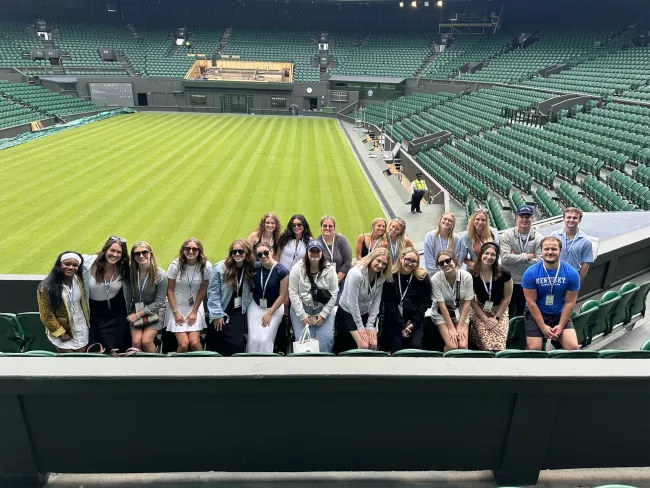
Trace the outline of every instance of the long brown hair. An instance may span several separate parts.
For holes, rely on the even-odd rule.
[[[203,274],[205,268],[207,263],[207,258],[204,254],[204,249],[202,243],[197,238],[192,237],[185,240],[181,246],[179,253],[178,261],[179,267],[179,275],[183,272],[185,267],[187,264],[187,260],[184,254],[184,249],[190,242],[194,242],[197,246],[199,248],[199,252],[197,258],[197,263],[200,264],[200,272]]]
[[[267,218],[273,219],[275,223],[275,229],[273,232],[273,244],[277,246],[279,242],[281,234],[281,229],[280,231],[281,224],[279,219],[277,215],[272,212],[267,212],[269,213],[264,214],[259,223],[258,227],[256,231],[258,235],[258,243],[257,244],[262,241],[265,230],[265,222]]]
[[[137,247],[145,247],[150,253],[150,265],[147,274],[147,288],[155,287],[155,284],[158,277],[158,267],[153,250],[150,245],[145,241],[136,241],[131,248],[130,258],[135,264],[136,271],[138,267],[137,261],[134,258],[134,252]],[[133,272],[130,277],[131,285],[131,290],[134,292],[139,289],[139,285],[137,276],[137,272]]]
[[[119,268],[120,275],[123,281],[129,282],[130,274],[129,255],[125,240],[121,240],[112,236],[105,242],[105,243],[101,251],[96,255],[98,256],[93,265],[95,268],[95,278],[97,282],[105,280],[106,254],[107,250],[111,247],[112,244],[117,243],[120,245],[122,252],[122,256],[120,262],[115,265]]]
[[[327,257],[326,259],[325,254],[321,248],[321,256],[319,260],[318,267],[319,273],[323,271],[323,269],[327,266],[328,262]],[[303,258],[303,262],[306,272],[306,273],[310,273],[311,267],[311,262],[309,258],[309,250],[308,248]]]
[[[501,275],[501,265],[499,265],[500,248],[496,243],[492,242],[487,242],[482,245],[477,255],[476,263],[471,274],[475,277],[481,277],[480,273],[482,265],[482,257],[485,251],[489,248],[494,249],[496,253],[496,257],[495,261],[492,265],[492,271],[493,279],[498,279]]]
[[[228,251],[228,255],[224,261],[225,267],[224,278],[224,282],[234,289],[237,287],[237,268],[236,263],[232,256],[232,251],[235,245],[241,246],[245,252],[245,259],[243,263],[243,271],[250,288],[254,285],[255,267],[255,259],[249,243],[244,239],[237,239],[231,243]]]

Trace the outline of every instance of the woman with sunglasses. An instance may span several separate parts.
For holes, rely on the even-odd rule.
[[[351,267],[352,251],[350,246],[345,236],[336,232],[336,222],[333,216],[325,216],[320,220],[321,230],[321,234],[317,239],[322,243],[324,256],[332,265],[337,276],[338,290],[336,298],[336,304],[337,306],[343,289],[344,280]]]
[[[384,247],[387,247],[386,232],[388,224],[386,218],[375,218],[371,224],[371,232],[369,233],[360,234],[357,239],[355,249],[356,259],[359,260],[366,256],[376,249]]]
[[[461,238],[454,232],[456,221],[455,213],[447,212],[441,216],[437,229],[426,234],[424,244],[424,255],[425,265],[430,277],[436,272],[436,262],[438,254],[442,251],[449,249],[453,250],[459,263],[463,261],[461,254]]]
[[[423,328],[425,313],[432,305],[432,291],[431,282],[425,269],[419,267],[420,259],[419,255],[415,249],[410,246],[401,251],[393,267],[393,280],[383,286],[384,322],[385,328],[381,335],[385,337],[382,345],[392,353],[407,348],[422,349]]]
[[[259,261],[255,265],[255,279],[253,297],[247,311],[248,339],[247,352],[256,352],[273,353],[274,342],[284,311],[284,304],[288,297],[288,291],[289,271],[281,264],[274,260],[272,246],[268,243],[263,242],[258,245],[256,254]]]
[[[94,255],[83,255],[83,278],[90,316],[89,344],[99,343],[108,350],[126,351],[131,345],[131,337],[127,317],[131,304],[130,271],[130,263],[126,239],[112,235],[105,243],[100,252]]]
[[[377,349],[377,321],[384,282],[392,280],[391,263],[389,251],[384,247],[376,249],[355,264],[350,270],[347,276],[337,312],[335,349],[338,353],[352,349]]]
[[[168,279],[164,270],[158,266],[151,246],[146,241],[137,241],[131,248],[131,260],[137,264],[137,268],[132,270],[131,277],[132,303],[131,312],[127,317],[131,331],[132,347],[151,353],[156,352],[155,339],[159,331],[164,330],[165,326],[164,320],[167,302]]]
[[[280,221],[276,214],[268,211],[261,219],[257,229],[250,234],[247,241],[254,253],[258,244],[263,241],[271,244],[276,255],[280,238]]]
[[[469,273],[458,268],[458,260],[453,250],[444,250],[439,253],[437,260],[439,271],[431,278],[432,286],[432,296],[433,302],[431,312],[431,319],[438,328],[441,336],[445,344],[444,351],[468,348],[469,312],[471,302],[474,298],[473,282],[472,277]]]
[[[278,245],[279,249],[276,260],[288,270],[306,255],[306,244],[312,239],[312,234],[308,223],[302,214],[295,214],[290,219],[284,232],[281,236]]]
[[[175,334],[178,344],[177,352],[198,351],[203,349],[200,340],[200,332],[206,327],[203,301],[211,274],[212,268],[211,264],[204,255],[202,243],[196,238],[188,238],[181,246],[178,258],[171,263],[167,271],[168,283],[168,300],[171,313],[167,313],[165,321],[167,330]]]
[[[58,256],[50,273],[39,285],[37,295],[40,318],[45,327],[48,338],[56,348],[58,353],[81,352],[86,352],[88,344],[90,323],[88,306],[84,288],[82,271],[83,259],[80,254],[72,251],[65,251]]]
[[[255,275],[255,259],[251,247],[247,241],[242,239],[238,239],[230,244],[227,258],[213,267],[212,275],[207,290],[208,298],[207,302],[210,323],[206,335],[206,349],[217,352],[224,356],[231,356],[236,353],[243,353],[245,349],[246,315],[251,298]]]
[[[338,282],[334,266],[328,262],[324,255],[322,243],[318,240],[311,240],[307,247],[307,255],[293,267],[290,273],[288,294],[291,302],[290,316],[295,338],[301,337],[305,326],[309,326],[312,336],[318,339],[320,352],[332,352],[334,337],[334,315],[332,311],[335,304],[338,288]],[[326,291],[329,295],[328,300],[318,301],[313,292],[315,288]]]
[[[414,243],[406,234],[406,223],[403,219],[396,217],[391,220],[389,226],[387,242],[391,255],[391,259],[395,265],[399,264],[398,257],[405,248],[414,248]]]
[[[493,242],[485,242],[478,253],[476,263],[473,270],[473,282],[475,298],[471,303],[470,318],[472,325],[470,332],[470,341],[482,350],[495,351],[505,350],[509,326],[509,316],[508,309],[513,290],[513,283],[511,273],[499,264],[500,247]]]
[[[478,209],[470,218],[468,224],[466,233],[461,240],[461,256],[467,267],[467,271],[471,272],[477,260],[477,255],[483,245],[488,242],[493,242],[499,245],[499,234],[497,229],[490,226],[489,214],[484,210]]]

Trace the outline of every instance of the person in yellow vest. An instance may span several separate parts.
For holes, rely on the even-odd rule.
[[[426,183],[422,178],[423,174],[418,172],[416,175],[416,179],[412,182],[411,187],[412,198],[411,201],[411,213],[422,213],[420,207],[421,201],[425,194],[428,189]]]

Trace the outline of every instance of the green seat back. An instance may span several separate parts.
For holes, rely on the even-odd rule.
[[[621,288],[620,295],[620,300],[613,318],[612,321],[612,328],[617,325],[622,323],[625,324],[629,323],[631,319],[630,310],[630,305],[633,299],[639,291],[639,287],[635,284],[631,283],[632,287],[628,286],[625,292],[622,288],[629,284],[627,283]]]
[[[621,294],[627,291],[629,291],[637,287],[637,286],[635,283],[631,282],[625,282],[621,287],[620,292]]]
[[[599,353],[599,358],[618,359],[646,359],[650,358],[650,351],[646,350],[600,350]]]
[[[598,311],[596,323],[591,332],[591,337],[601,334],[608,333],[612,330],[613,326],[612,322],[617,309],[617,307],[620,301],[620,297],[617,293],[614,297],[607,301],[601,303]]]
[[[44,326],[40,319],[40,314],[37,312],[27,312],[25,313],[20,313],[16,315],[17,320],[23,332],[24,342],[23,350],[26,352],[39,350],[40,351],[47,351],[56,352],[56,347],[51,343],[46,334]]]
[[[0,352],[5,353],[17,353],[21,351],[22,347],[22,332],[14,314],[2,313],[0,316]]]
[[[169,357],[223,357],[219,353],[211,351],[189,351],[183,353],[173,352],[169,354]]]
[[[231,357],[280,357],[281,355],[277,353],[252,352],[245,352],[243,353],[236,353]]]
[[[56,356],[59,357],[79,357],[94,358],[98,357],[105,358],[110,358],[111,356],[106,354],[96,353],[95,353],[70,352],[72,353],[57,353]]]
[[[300,352],[298,353],[291,353],[287,356],[292,357],[301,357],[299,356],[308,357],[334,357],[335,355],[334,353],[322,352]]]
[[[495,357],[495,353],[491,351],[482,351],[462,349],[458,349],[456,350],[452,350],[444,353],[444,357],[455,357],[478,358],[491,358]]]
[[[601,298],[600,303],[602,304],[612,299],[620,296],[618,292],[611,290],[605,293]]]
[[[526,349],[526,340],[525,325],[523,316],[518,316],[510,319],[509,323],[509,327],[507,341],[507,348],[511,350],[514,349]]]
[[[594,358],[598,358],[598,351],[592,350],[571,350],[558,349],[549,351],[548,356],[550,358],[571,359]]]
[[[599,306],[599,302],[596,300],[589,300],[583,304],[580,309],[580,312],[584,312],[590,310]]]
[[[591,342],[591,330],[596,324],[599,307],[595,307],[583,312],[581,312],[572,317],[572,321],[574,325],[579,345],[586,346]]]
[[[57,355],[57,353],[50,351],[34,350],[29,352],[17,353],[4,353],[0,355],[6,357],[30,357],[28,356],[37,357],[53,357]]]
[[[512,350],[507,350],[499,351],[495,354],[497,358],[544,358],[548,357],[547,351],[535,350],[524,350],[514,349]]]
[[[650,340],[648,340],[641,346],[641,350],[650,351]]]
[[[645,316],[646,306],[646,301],[648,294],[650,290],[650,281],[648,281],[639,285],[639,289],[630,303],[629,308],[629,318],[631,318],[638,314]]]
[[[354,350],[345,351],[340,353],[339,356],[344,356],[349,357],[353,356],[370,357],[388,357],[389,353],[383,351],[379,351],[366,349],[352,349]]]
[[[393,353],[393,357],[442,357],[443,353],[439,351],[433,351],[417,349],[404,349]]]

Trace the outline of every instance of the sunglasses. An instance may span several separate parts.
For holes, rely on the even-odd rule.
[[[404,257],[403,260],[406,265],[418,264],[420,262],[417,260],[415,260]]]
[[[305,226],[301,223],[294,223],[293,222],[292,227],[302,227]]]
[[[184,249],[185,252],[192,253],[190,252],[198,253],[200,252],[200,248],[196,247],[185,246]]]
[[[140,257],[138,256],[146,257],[149,255],[149,251],[148,250],[145,250],[141,251],[134,251],[133,254],[134,257]]]
[[[112,235],[109,238],[109,240],[116,241],[124,243],[128,242],[127,241],[126,239],[118,236]]]
[[[450,264],[451,262],[452,264],[452,259],[450,258],[448,258],[444,260],[438,262],[438,266],[442,267]]]
[[[231,252],[231,254],[232,256],[237,255],[245,255],[246,251],[242,249],[233,249]]]
[[[321,228],[328,229],[334,228],[334,225],[329,225],[325,224],[321,226],[323,227]]]
[[[261,259],[264,255],[265,257],[269,256],[270,252],[270,251],[266,250],[268,251],[261,251],[256,253],[258,259]]]

